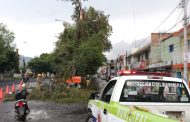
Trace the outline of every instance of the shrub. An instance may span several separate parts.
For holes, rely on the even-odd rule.
[[[53,91],[51,95],[48,89],[48,86],[43,86],[41,92],[37,91],[34,88],[31,93],[30,93],[28,98],[31,100],[40,100],[51,101],[59,103],[65,103],[82,102],[87,102],[91,92],[93,92],[93,90],[87,89],[79,89],[74,87],[72,88],[67,88],[65,84],[64,83],[60,83],[56,85],[55,84]]]
[[[67,88],[67,86],[64,82],[60,82],[56,84],[53,84],[53,90],[51,94],[49,90],[49,86],[48,84],[44,84],[41,89],[41,91],[37,91],[36,88],[32,87],[32,89],[30,86],[31,91],[28,96],[27,98],[30,100],[35,100],[50,101],[60,103],[65,103],[82,102],[87,102],[89,97],[92,92],[96,92],[99,89],[97,84],[96,83],[95,78],[90,78],[92,79],[91,84],[87,87],[83,84],[81,82],[81,87],[80,89],[74,86]],[[14,94],[10,95],[6,95],[4,101],[7,101],[14,100]]]

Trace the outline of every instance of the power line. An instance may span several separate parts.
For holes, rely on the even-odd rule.
[[[182,9],[177,19],[176,24],[179,20],[179,19],[183,12],[183,11]]]
[[[150,51],[155,51],[157,53],[160,53],[162,51],[160,50],[165,51],[170,49],[166,46],[162,46],[164,47],[161,49],[153,49]],[[173,43],[174,47],[174,48],[178,48],[183,47],[182,43]],[[160,51],[160,52],[159,52],[159,51]]]
[[[158,52],[154,52],[154,55],[163,54],[163,56],[168,54],[172,54],[172,53],[175,52],[176,49],[183,49],[183,46],[182,46],[183,44],[180,43],[176,43],[174,44],[175,46],[174,46],[174,49],[173,52],[169,52],[169,47],[168,46],[164,46],[162,49],[155,49],[150,51],[157,51],[157,50],[160,50]],[[167,60],[164,58],[162,59],[162,56],[159,58],[162,59],[164,61]],[[174,58],[174,60],[173,60],[173,58],[172,59],[173,61],[176,61],[176,59]],[[135,56],[135,57],[138,57],[139,55]],[[168,53],[164,51],[168,51]],[[138,60],[137,62],[139,62]],[[178,52],[181,53],[181,52]],[[161,51],[162,51],[162,52]],[[172,56],[172,55],[171,55]],[[175,57],[175,56],[174,56]],[[179,58],[179,57],[178,58]],[[181,57],[182,58],[182,57]],[[165,59],[165,60],[164,60]],[[181,60],[182,60],[182,59]]]
[[[167,33],[178,25],[184,20],[181,20],[177,22],[171,27],[166,31],[163,33]],[[150,42],[152,41],[157,41],[155,40],[160,39],[160,37],[155,38],[154,40],[148,40],[150,41],[148,44],[152,43]],[[177,20],[179,20],[179,17],[182,15],[180,14]]]
[[[182,22],[184,20],[179,20],[181,21],[176,22],[176,24],[175,24],[166,31],[165,33],[167,33],[172,29]],[[154,41],[160,39],[160,37],[158,37],[153,40],[151,41]],[[150,43],[151,43],[151,42],[150,41]]]
[[[155,51],[154,54],[160,54],[162,50],[163,51],[164,51],[168,50],[169,52],[169,47],[167,46],[165,46],[161,49],[154,49],[150,51]],[[177,18],[178,23],[177,21],[176,24],[175,24],[164,33],[166,33],[175,27],[184,20],[180,20],[181,21],[178,21],[181,14],[181,12],[178,18],[178,20]],[[173,43],[175,47],[175,49],[182,47],[181,48],[182,50],[183,47],[181,43]],[[156,40],[160,38],[159,36],[158,38],[154,39]],[[187,19],[189,18],[188,16]],[[169,38],[170,38],[170,37],[169,36]]]
[[[176,6],[176,7],[164,20],[155,28],[153,32],[157,30],[166,20],[170,17],[179,6],[180,5]]]
[[[170,17],[179,6],[181,4],[178,4],[170,14],[157,26],[152,32],[156,31],[166,20]],[[150,36],[149,34],[149,36],[145,38],[141,43],[140,41],[140,44],[144,43]]]

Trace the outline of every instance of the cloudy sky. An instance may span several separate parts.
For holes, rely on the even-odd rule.
[[[175,23],[181,19],[183,14],[180,14],[182,10],[181,8],[177,8],[171,16],[167,20],[164,24],[156,30],[155,29],[176,7],[179,4],[180,0],[88,0],[87,2],[83,2],[83,7],[87,7],[92,6],[99,10],[101,10],[110,15],[110,21],[109,21],[113,28],[113,32],[111,37],[109,38],[112,42],[113,48],[110,53],[106,53],[106,56],[110,59],[115,58],[119,54],[125,54],[125,50],[131,50],[135,46],[137,47],[141,45],[146,42],[145,38],[149,36],[151,32],[167,32]],[[15,42],[20,54],[31,57],[38,56],[42,53],[48,53],[52,51],[54,47],[53,43],[57,41],[56,36],[63,30],[62,21],[55,21],[55,19],[58,19],[69,22],[72,22],[71,17],[70,17],[73,12],[73,7],[70,2],[65,2],[61,0],[0,0],[0,22],[6,24],[9,30],[13,31],[15,34]],[[169,31],[176,31],[183,26],[181,22],[176,27]],[[128,44],[133,42],[132,47]]]

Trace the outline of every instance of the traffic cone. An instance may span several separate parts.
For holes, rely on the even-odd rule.
[[[13,82],[12,87],[12,93],[15,93],[15,86]]]
[[[1,87],[0,92],[0,100],[3,99],[3,91]]]
[[[9,86],[7,84],[6,90],[6,94],[9,94]]]

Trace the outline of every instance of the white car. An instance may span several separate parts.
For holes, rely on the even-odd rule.
[[[91,99],[88,104],[88,116],[86,120],[88,122],[178,122],[190,122],[190,93],[185,81],[177,78],[159,76],[151,75],[151,73],[146,73],[138,75],[138,73],[131,71],[132,75],[125,74],[122,76],[116,77],[112,79],[108,83],[105,87],[100,94],[92,94]]]

